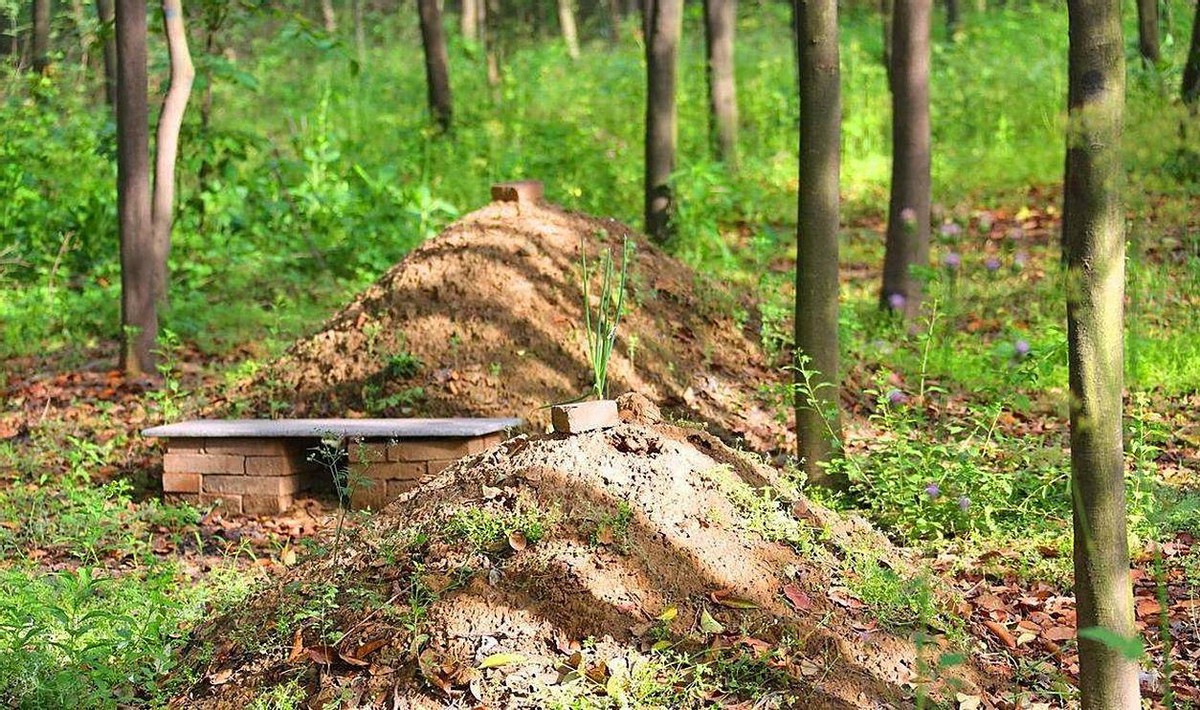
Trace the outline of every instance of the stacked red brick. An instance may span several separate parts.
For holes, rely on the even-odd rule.
[[[457,459],[481,452],[499,443],[503,437],[499,432],[485,436],[475,437],[408,439],[390,442],[372,441],[352,441],[347,444],[350,469],[351,506],[357,509],[369,508],[378,509],[417,485],[423,478],[437,474]]]
[[[282,512],[292,505],[296,493],[311,487],[314,477],[320,473],[320,467],[308,460],[318,440],[238,438],[171,438],[164,458],[163,489],[166,499],[202,505],[219,503],[225,512],[250,514],[269,514]]]

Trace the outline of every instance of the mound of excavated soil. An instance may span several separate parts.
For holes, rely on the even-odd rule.
[[[321,332],[297,342],[279,361],[261,373],[237,401],[249,399],[251,412],[275,416],[343,416],[356,412],[376,416],[521,416],[540,431],[549,420],[544,405],[575,399],[590,388],[590,368],[586,358],[579,253],[584,247],[594,264],[600,249],[610,249],[618,258],[623,238],[636,245],[628,288],[627,307],[610,368],[613,392],[640,391],[679,417],[703,421],[724,438],[741,437],[756,451],[790,451],[788,427],[760,386],[787,378],[764,357],[754,326],[756,310],[715,283],[708,282],[618,222],[567,212],[552,206],[500,202],[465,216],[409,255],[328,322]],[[734,312],[747,315],[735,322]]]
[[[789,490],[773,470],[748,459],[703,431],[661,423],[648,401],[629,407],[625,397],[620,427],[585,434],[520,436],[448,468],[322,550],[236,609],[198,626],[184,655],[184,665],[201,679],[175,702],[180,707],[240,707],[268,693],[304,695],[316,708],[341,697],[340,707],[713,707],[877,708],[910,706],[922,666],[911,642],[879,629],[853,591],[844,557],[850,549],[869,550],[877,564],[906,569],[887,542],[862,523],[843,520],[794,496],[761,495],[765,483]],[[958,666],[953,691],[943,679],[930,686],[935,694],[974,693],[984,680],[971,666]]]

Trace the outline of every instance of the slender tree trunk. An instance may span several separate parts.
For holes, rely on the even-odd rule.
[[[674,169],[677,137],[676,92],[677,50],[682,28],[682,0],[647,0],[644,15],[644,32],[646,39],[647,73],[647,90],[645,136],[645,223],[647,234],[658,243],[665,243],[670,236],[673,201],[669,180]]]
[[[736,168],[737,158],[738,109],[736,95],[735,63],[734,58],[737,0],[705,0],[704,7],[706,34],[707,72],[710,106],[710,129],[711,141],[720,160]]]
[[[557,0],[557,7],[560,27],[569,56],[573,60],[578,60],[580,52],[573,0]]]
[[[956,36],[960,22],[960,16],[958,0],[945,0],[946,26],[948,40],[952,42],[955,41]]]
[[[837,0],[795,0],[800,85],[799,176],[796,281],[795,286],[795,340],[798,367],[815,373],[809,382],[813,392],[796,394],[796,427],[799,457],[810,482],[833,483],[822,463],[828,462],[840,438],[839,402],[838,255],[841,102],[837,21]],[[805,385],[806,377],[798,371],[796,385]]]
[[[1195,112],[1200,102],[1200,0],[1198,0],[1193,25],[1189,51],[1182,79],[1181,95],[1183,102]]]
[[[162,0],[164,29],[170,60],[170,84],[161,109],[156,136],[155,169],[152,214],[154,238],[154,252],[156,265],[155,296],[159,301],[166,301],[168,281],[168,261],[170,249],[175,187],[175,172],[180,130],[194,80],[195,72],[188,45],[181,0]]]
[[[428,100],[430,111],[435,121],[443,131],[449,130],[452,122],[452,100],[448,66],[448,55],[445,34],[440,13],[436,0],[417,0],[424,49]]]
[[[1121,637],[1136,638],[1126,522],[1122,419],[1124,259],[1124,216],[1121,200],[1123,168],[1121,151],[1125,74],[1120,2],[1116,0],[1069,0],[1070,34],[1069,67],[1068,168],[1065,185],[1067,262],[1067,301],[1075,587],[1078,629],[1102,628]],[[1122,655],[1118,648],[1081,636],[1079,640],[1081,707],[1085,710],[1133,710],[1140,709],[1138,663]]]
[[[1139,48],[1141,55],[1146,62],[1152,65],[1157,64],[1160,58],[1159,25],[1159,13],[1158,0],[1137,0]]]
[[[352,0],[352,7],[355,41],[357,57],[360,67],[365,69],[366,63],[366,51],[367,47],[364,20],[363,11],[363,0]]]
[[[892,87],[893,65],[893,32],[894,0],[880,0],[880,10],[883,40],[882,61],[886,73],[889,91]]]
[[[336,33],[337,29],[337,19],[336,12],[333,5],[332,0],[321,0],[320,5],[322,16],[323,25],[326,32],[330,34]]]
[[[155,296],[155,266],[149,176],[147,73],[147,31],[146,2],[142,0],[117,0],[115,12],[118,66],[117,121],[118,162],[118,211],[120,234],[123,346],[121,354],[121,368],[130,376],[154,373],[154,355],[158,326]]]
[[[461,32],[464,38],[469,40],[476,41],[479,39],[479,26],[476,0],[462,0],[460,20],[461,22]]]
[[[907,315],[915,315],[921,296],[921,284],[911,273],[913,266],[928,266],[930,221],[931,179],[929,91],[931,0],[896,0],[894,17],[893,98],[893,161],[881,305],[896,309],[899,305]]]
[[[105,98],[110,106],[116,106],[117,61],[113,22],[114,18],[114,7],[113,0],[96,0],[95,5],[100,24],[100,32],[103,39],[103,48],[105,87]]]
[[[50,62],[49,51],[50,26],[52,14],[51,0],[33,0],[32,7],[32,61],[34,70],[43,74],[48,71]]]
[[[71,15],[76,34],[80,53],[80,66],[83,71],[83,78],[86,82],[90,61],[90,54],[89,49],[91,42],[87,32],[85,14],[82,0],[71,0]]]
[[[609,14],[610,32],[609,41],[614,46],[619,45],[622,20],[621,4],[620,0],[608,0],[607,5]]]

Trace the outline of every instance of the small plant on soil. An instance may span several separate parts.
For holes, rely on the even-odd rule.
[[[597,399],[604,399],[608,392],[608,368],[620,321],[624,311],[624,303],[631,247],[627,239],[622,243],[620,271],[616,272],[613,257],[607,249],[602,249],[597,270],[600,275],[599,302],[593,314],[591,295],[591,282],[594,274],[589,269],[585,245],[581,245],[580,257],[581,262],[585,326],[587,341],[587,353],[592,370],[593,382],[593,393]]]

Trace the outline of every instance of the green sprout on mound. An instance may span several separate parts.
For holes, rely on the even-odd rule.
[[[581,260],[585,326],[587,341],[587,353],[593,374],[593,393],[597,399],[605,399],[608,391],[608,368],[620,321],[624,311],[624,300],[631,247],[626,238],[622,243],[620,271],[616,272],[613,256],[606,248],[602,250],[597,269],[601,277],[598,305],[593,314],[591,302],[591,283],[594,273],[589,269],[585,245],[581,243],[580,256]]]

